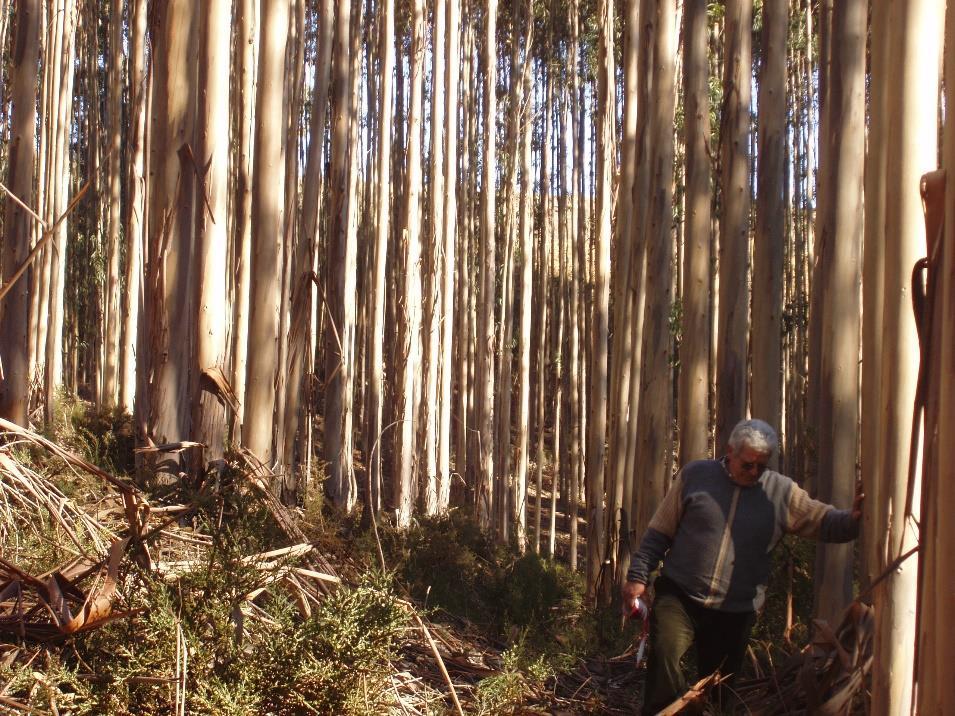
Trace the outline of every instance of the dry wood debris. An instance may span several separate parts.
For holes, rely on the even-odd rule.
[[[777,667],[769,669],[763,674],[737,685],[737,690],[745,705],[746,712],[762,716],[816,714],[831,716],[867,713],[867,687],[873,659],[874,614],[873,608],[856,600],[848,606],[835,630],[823,621],[815,621],[815,636],[811,644],[792,655]]]

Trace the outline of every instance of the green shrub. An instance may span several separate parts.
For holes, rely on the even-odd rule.
[[[262,696],[261,706],[264,713],[286,716],[301,714],[321,714],[338,715],[379,713],[386,674],[407,618],[386,580],[369,576],[356,589],[342,589],[324,601],[307,621],[296,623],[286,614],[278,638],[264,642],[255,678]]]
[[[416,599],[429,606],[439,607],[478,624],[491,625],[495,623],[498,611],[494,593],[498,575],[499,556],[492,543],[469,514],[461,510],[455,510],[445,517],[421,519],[420,523],[403,534],[394,530],[382,530],[383,545],[389,565],[395,565],[397,575]]]

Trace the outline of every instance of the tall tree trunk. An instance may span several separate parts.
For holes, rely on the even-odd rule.
[[[43,4],[41,21],[40,58],[42,72],[39,76],[38,96],[36,181],[35,203],[37,212],[45,224],[37,222],[31,226],[30,248],[42,242],[46,227],[51,223],[52,206],[56,195],[56,187],[50,180],[54,170],[51,164],[55,162],[55,121],[59,82],[60,78],[52,58],[61,55],[63,38],[62,27],[64,16],[57,4],[48,1]],[[44,369],[44,351],[49,311],[49,292],[51,280],[52,252],[44,241],[31,267],[32,284],[30,305],[29,356],[31,383]]]
[[[434,5],[432,40],[431,131],[429,218],[430,240],[427,244],[426,259],[427,263],[424,330],[425,368],[422,405],[423,445],[424,508],[427,514],[434,515],[440,511],[440,491],[437,458],[440,407],[438,403],[438,382],[441,369],[441,315],[445,268],[443,248],[445,185],[444,167],[445,133],[453,130],[445,122],[445,39],[447,19],[447,3],[439,2]]]
[[[648,197],[644,233],[647,250],[646,316],[643,343],[642,393],[638,416],[640,435],[637,450],[637,464],[647,468],[641,482],[635,521],[637,532],[642,535],[670,483],[668,451],[670,447],[671,387],[670,357],[671,345],[668,322],[671,301],[672,209],[674,86],[676,43],[675,19],[677,12],[675,0],[666,0],[658,5],[653,68],[653,86],[654,102],[651,120],[652,152],[649,167],[651,192]]]
[[[381,505],[382,466],[381,453],[382,436],[383,344],[384,338],[386,258],[390,231],[391,149],[393,110],[394,34],[394,0],[383,0],[379,5],[379,41],[380,103],[378,113],[377,196],[377,222],[371,263],[372,287],[369,295],[371,324],[368,334],[367,364],[368,384],[365,424],[365,445],[368,480],[365,509],[377,513]]]
[[[880,512],[882,569],[914,545],[916,536],[905,511],[913,401],[919,361],[919,344],[911,307],[911,270],[916,260],[925,254],[919,185],[921,175],[937,165],[937,113],[940,29],[943,19],[939,3],[926,0],[893,5],[890,17],[890,42],[889,137],[886,166],[886,240],[883,317],[881,416],[882,420]],[[873,673],[872,714],[895,714],[907,711],[911,706],[916,568],[908,561],[875,589],[874,602],[878,619],[875,642],[876,661]]]
[[[454,324],[454,289],[457,231],[457,210],[458,118],[460,34],[460,6],[458,0],[449,0],[446,37],[447,56],[446,60],[445,119],[447,126],[445,137],[444,166],[445,182],[444,187],[442,229],[444,261],[441,315],[441,369],[438,399],[439,411],[439,428],[437,454],[438,488],[438,504],[440,512],[448,509],[450,498],[451,474],[450,470],[453,354]]]
[[[190,432],[190,376],[195,367],[195,292],[182,289],[193,284],[197,160],[194,155],[196,108],[197,26],[195,5],[187,0],[172,0],[151,15],[154,80],[150,150],[152,174],[147,245],[144,291],[144,319],[140,326],[139,355],[143,362],[136,399],[142,442],[163,443],[187,439]]]
[[[282,245],[285,234],[285,128],[282,122],[285,104],[284,81],[287,38],[289,34],[289,0],[262,0],[259,11],[261,35],[255,103],[254,172],[253,176],[251,226],[252,231],[251,270],[246,388],[242,432],[243,443],[268,466],[277,458],[275,439],[275,389],[276,373],[279,369],[279,341],[285,338],[279,334],[282,278]]]
[[[687,0],[684,9],[684,69],[686,176],[686,211],[682,339],[680,347],[679,396],[678,411],[680,446],[680,463],[709,456],[709,406],[710,317],[711,173],[709,159],[710,118],[707,14],[707,4],[702,0]]]
[[[631,230],[634,246],[630,269],[631,337],[632,353],[629,385],[623,388],[629,391],[628,420],[624,474],[628,477],[624,483],[623,504],[629,515],[629,529],[621,539],[618,563],[628,565],[631,551],[642,534],[637,533],[635,521],[638,510],[639,493],[636,489],[636,463],[639,438],[639,407],[642,399],[644,323],[646,314],[647,238],[644,228],[644,218],[647,212],[649,190],[651,150],[651,112],[641,110],[638,117],[637,132],[637,167],[633,190],[634,214]],[[640,12],[641,24],[639,65],[642,69],[637,84],[637,107],[649,107],[650,101],[655,31],[657,16],[652,0],[641,0]],[[626,579],[626,567],[619,570],[618,582]]]
[[[69,150],[73,100],[75,42],[78,14],[75,3],[70,0],[61,4],[59,24],[62,40],[57,65],[60,78],[58,83],[57,114],[52,120],[55,131],[51,181],[55,195],[51,205],[49,214],[55,222],[66,210],[71,175]],[[46,354],[44,383],[46,403],[45,414],[48,420],[52,419],[54,402],[58,390],[63,386],[63,355],[64,293],[67,258],[67,222],[65,218],[56,229],[49,246],[51,261],[48,320],[45,346],[39,346]]]
[[[759,75],[758,105],[759,109],[758,160],[759,164],[753,268],[752,333],[752,415],[768,422],[782,434],[782,306],[783,288],[782,277],[785,241],[785,219],[784,192],[785,188],[786,94],[786,57],[789,22],[789,0],[767,0],[763,6],[763,20]]]
[[[828,193],[827,212],[821,219],[819,234],[824,245],[831,246],[825,284],[815,288],[824,291],[822,386],[817,420],[819,441],[817,494],[821,500],[847,508],[852,502],[856,472],[858,425],[858,381],[861,247],[863,224],[863,183],[864,159],[866,2],[859,0],[846,0],[834,8],[829,88],[828,170],[826,176],[832,184],[821,188]],[[819,545],[816,568],[816,615],[834,625],[852,595],[853,545]]]
[[[227,198],[229,171],[229,95],[231,2],[227,0],[209,0],[203,4],[199,25],[200,44],[199,83],[199,115],[197,131],[198,163],[204,170],[198,185],[200,201],[197,214],[196,245],[197,280],[196,285],[198,307],[196,350],[198,376],[194,386],[192,427],[193,439],[206,445],[205,458],[211,460],[222,458],[225,422],[224,397],[217,395],[216,378],[225,375],[227,350],[226,272],[221,269],[227,262],[228,229]]]
[[[504,252],[502,264],[502,287],[499,320],[500,329],[497,339],[497,384],[502,388],[496,393],[494,442],[499,448],[495,456],[495,472],[498,482],[495,492],[501,498],[497,500],[495,520],[500,540],[510,542],[510,523],[516,516],[517,495],[511,469],[511,447],[513,388],[512,369],[514,358],[513,343],[515,316],[516,251],[519,231],[518,186],[522,136],[521,122],[524,114],[524,99],[529,96],[533,24],[524,31],[523,43],[518,42],[519,35],[514,33],[509,73],[510,82],[506,130],[506,180],[504,192],[505,217],[504,226]],[[520,549],[524,549],[526,537],[522,535]],[[524,51],[521,56],[522,43]]]
[[[32,218],[9,196],[6,203],[1,262],[4,288],[9,290],[0,306],[0,365],[3,371],[0,375],[0,417],[26,426],[29,392],[29,328],[30,274],[29,269],[11,289],[7,284],[29,254]],[[40,35],[40,3],[36,0],[24,0],[16,5],[16,38],[13,50],[12,87],[13,106],[10,123],[10,141],[8,151],[9,187],[13,194],[28,204],[32,203],[35,162],[36,111],[35,92],[38,74]]]
[[[246,407],[246,381],[248,369],[249,334],[249,304],[251,288],[252,238],[252,192],[255,128],[256,84],[259,38],[257,0],[241,0],[238,6],[237,53],[238,79],[235,90],[234,104],[238,115],[236,133],[236,157],[234,213],[235,230],[234,235],[234,301],[232,341],[232,386],[239,404],[233,429],[243,423]]]
[[[598,122],[600,135],[597,148],[598,184],[598,219],[594,270],[595,274],[591,377],[591,406],[588,437],[586,482],[587,528],[587,592],[592,598],[595,594],[601,567],[606,551],[606,534],[604,522],[605,445],[607,429],[608,389],[608,349],[611,257],[612,207],[611,183],[614,165],[615,70],[613,37],[614,19],[613,0],[602,0],[598,5],[600,39],[598,77]]]
[[[455,472],[466,477],[468,489],[474,489],[474,472],[469,455],[469,446],[473,444],[471,432],[473,428],[472,415],[472,399],[474,387],[471,371],[473,348],[473,334],[470,329],[471,306],[473,301],[472,282],[465,279],[470,273],[473,204],[475,192],[471,191],[474,181],[474,168],[471,160],[477,113],[475,106],[476,68],[473,59],[475,34],[472,12],[466,25],[463,58],[462,108],[463,112],[461,158],[461,178],[462,200],[459,204],[458,223],[460,238],[456,271],[458,292],[457,302],[455,374],[457,380],[455,454]]]
[[[122,122],[121,110],[123,89],[122,82],[123,56],[122,40],[123,28],[123,0],[112,0],[110,7],[108,81],[108,154],[107,158],[108,204],[106,298],[106,336],[103,392],[102,397],[105,408],[114,406],[118,398],[118,375],[122,316],[120,308],[121,287],[120,242],[122,170],[121,166]]]
[[[875,3],[872,8],[870,56],[871,60],[869,121],[867,151],[865,163],[864,210],[863,299],[861,412],[861,477],[868,504],[863,516],[860,580],[867,587],[878,575],[882,561],[879,552],[884,526],[880,521],[881,455],[881,422],[880,415],[882,370],[881,366],[886,237],[885,211],[886,203],[889,109],[889,3]]]
[[[277,473],[273,489],[286,501],[294,505],[296,484],[299,474],[293,462],[298,433],[301,386],[309,314],[307,303],[310,293],[306,278],[299,280],[305,272],[300,268],[307,265],[307,244],[298,240],[299,223],[296,219],[296,211],[299,204],[299,126],[301,122],[301,104],[304,82],[304,0],[289,0],[289,24],[285,55],[285,71],[282,77],[285,101],[283,105],[282,126],[285,135],[284,194],[284,215],[289,218],[284,223],[279,262],[281,269],[279,316],[278,367],[275,378],[274,439]],[[293,297],[296,310],[292,316]],[[297,275],[293,280],[293,264]]]
[[[480,249],[481,276],[478,297],[478,324],[476,348],[476,433],[479,437],[478,463],[475,467],[475,496],[478,519],[482,526],[489,526],[494,504],[494,456],[495,452],[493,411],[495,388],[494,363],[494,322],[496,261],[496,183],[497,57],[496,52],[497,0],[486,0],[484,33],[482,45],[484,77],[484,151],[481,190]]]
[[[326,308],[327,312],[324,342],[326,386],[324,439],[325,445],[325,456],[329,466],[329,479],[327,489],[337,506],[344,507],[348,504],[350,456],[343,455],[344,443],[342,431],[344,393],[343,364],[345,353],[343,330],[344,299],[343,266],[347,230],[351,152],[348,144],[352,112],[350,43],[351,28],[351,3],[345,2],[336,5],[335,34],[331,72],[332,116],[331,135],[331,162],[329,182],[329,224],[326,255]]]
[[[395,476],[395,505],[398,512],[398,524],[402,527],[409,527],[413,512],[415,492],[414,456],[415,452],[415,407],[421,386],[421,273],[420,216],[422,181],[422,120],[424,57],[424,0],[415,0],[412,9],[411,73],[411,89],[409,109],[405,201],[402,216],[402,232],[405,245],[404,282],[403,291],[404,305],[402,349],[404,353],[403,359],[400,416],[400,443],[398,447],[398,463]]]
[[[726,13],[723,100],[720,140],[722,207],[723,213],[720,224],[719,326],[717,361],[717,390],[716,449],[718,453],[725,449],[730,432],[736,423],[746,416],[747,394],[747,275],[750,205],[749,170],[750,165],[749,150],[751,90],[751,64],[752,0],[726,0]]]
[[[521,270],[520,283],[520,333],[518,355],[518,395],[517,438],[514,481],[515,531],[519,550],[523,552],[527,546],[527,479],[529,447],[530,403],[530,376],[532,337],[532,315],[534,252],[533,229],[533,192],[534,188],[532,160],[533,111],[534,105],[531,81],[532,72],[526,71],[524,92],[525,110],[522,117],[523,121],[520,156],[521,160],[520,237]],[[529,2],[528,17],[532,17],[532,7]],[[529,55],[524,61],[529,64],[534,61]]]
[[[360,130],[357,105],[353,104],[348,132],[348,145],[351,149],[347,175],[347,206],[344,242],[340,254],[329,254],[342,269],[336,281],[341,281],[341,301],[329,315],[341,314],[341,375],[335,378],[340,381],[341,401],[340,426],[341,444],[339,453],[342,461],[341,480],[343,494],[340,506],[350,511],[355,505],[358,489],[352,457],[354,445],[353,435],[356,376],[360,363],[357,352],[357,279],[358,217],[361,198],[358,191],[358,183]],[[361,21],[360,5],[357,5],[358,14],[353,17],[353,28],[351,33],[350,66],[351,85],[349,94],[353,98],[359,97],[360,69],[361,58],[359,45]]]
[[[136,388],[136,339],[142,307],[142,260],[146,215],[145,135],[149,84],[145,52],[147,16],[145,0],[134,0],[130,3],[128,93],[130,108],[129,131],[129,167],[126,175],[128,203],[125,232],[127,262],[126,266],[125,299],[123,306],[123,327],[120,351],[119,380],[119,406],[129,412],[133,411]]]
[[[623,118],[621,129],[621,162],[617,187],[617,248],[615,265],[612,277],[614,331],[611,357],[609,445],[608,458],[609,481],[608,496],[610,544],[617,549],[610,555],[614,565],[614,573],[619,581],[622,563],[628,562],[627,535],[629,531],[630,515],[629,504],[625,503],[627,482],[633,479],[626,471],[626,457],[630,440],[629,385],[633,361],[633,333],[632,268],[637,252],[634,240],[634,192],[638,152],[638,94],[640,70],[640,0],[626,0],[626,19],[622,59],[624,79]]]

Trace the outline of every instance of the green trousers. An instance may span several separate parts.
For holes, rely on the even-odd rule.
[[[643,714],[655,714],[684,694],[687,688],[687,682],[681,666],[681,660],[692,644],[696,645],[698,674],[700,679],[719,669],[722,674],[737,674],[740,670],[755,617],[755,612],[734,613],[705,608],[689,599],[673,582],[662,576],[656,580],[650,618],[650,641]]]

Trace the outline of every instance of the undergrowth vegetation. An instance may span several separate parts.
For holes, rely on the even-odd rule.
[[[482,679],[477,690],[480,713],[494,714],[509,713],[518,707],[528,692],[548,686],[560,673],[572,670],[581,659],[598,654],[611,655],[623,652],[632,638],[631,629],[620,630],[619,612],[612,608],[595,609],[585,603],[583,576],[568,569],[565,565],[530,552],[522,556],[512,547],[495,545],[481,529],[470,511],[457,509],[442,517],[423,518],[405,533],[385,528],[381,532],[382,549],[389,568],[419,604],[425,605],[435,622],[465,619],[493,644],[502,649],[498,674]],[[369,534],[358,541],[371,564],[375,550]]]
[[[113,620],[97,628],[42,644],[19,640],[7,630],[2,652],[15,658],[0,659],[0,683],[3,695],[47,712],[78,715],[133,714],[140,716],[183,713],[221,715],[373,714],[387,712],[393,701],[386,684],[409,620],[407,604],[399,598],[391,577],[368,570],[307,609],[273,579],[285,565],[267,571],[248,557],[289,542],[255,494],[241,487],[227,469],[213,486],[176,485],[166,496],[171,502],[189,506],[176,528],[183,536],[181,550],[168,540],[150,549],[154,564],[180,565],[176,570],[143,570],[132,558],[124,561],[113,606]],[[50,430],[51,439],[119,475],[133,465],[132,444],[121,432],[129,427],[123,416],[90,414],[81,405],[67,405],[65,415]],[[0,554],[17,560],[29,573],[41,574],[62,564],[73,553],[69,538],[53,531],[55,521],[38,512],[36,520],[20,519],[0,533]],[[97,507],[104,490],[102,483],[65,466],[60,460],[18,445],[14,458],[57,488],[57,494],[89,509],[91,515],[108,521],[110,510]]]
[[[303,526],[322,551],[348,565],[345,585],[306,609],[294,594],[279,589],[248,557],[288,543],[262,502],[227,468],[218,474],[214,485],[165,484],[164,498],[189,507],[178,522],[187,538],[181,552],[156,550],[151,557],[190,565],[174,574],[142,569],[131,559],[120,576],[113,622],[42,648],[21,642],[2,646],[7,654],[18,648],[32,657],[0,659],[0,681],[7,696],[63,714],[174,714],[185,703],[187,713],[215,715],[378,714],[398,710],[391,679],[413,624],[409,611],[413,602],[434,622],[466,634],[490,659],[496,673],[477,680],[468,705],[478,714],[519,713],[529,694],[554,690],[556,680],[588,658],[621,655],[633,641],[634,625],[622,628],[616,607],[596,608],[585,601],[583,578],[558,562],[493,542],[467,510],[457,509],[440,518],[423,518],[403,532],[382,524],[376,537],[314,498],[302,504]],[[50,430],[50,438],[117,474],[129,474],[133,467],[132,432],[128,416],[94,414],[79,403],[63,403],[61,417]],[[787,592],[792,589],[797,610],[792,640],[804,641],[812,595],[810,575],[813,546],[787,540],[776,554],[769,598],[754,635],[768,644],[781,643],[786,627]],[[54,568],[70,553],[51,537],[54,519],[41,514],[31,526],[6,524],[0,532],[0,553],[35,575]],[[15,456],[79,504],[96,502],[96,484],[54,460],[17,445]],[[188,535],[201,537],[202,549],[190,548]],[[382,575],[378,539],[388,572]],[[438,699],[435,714],[449,707]]]

